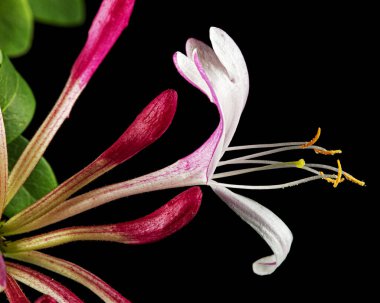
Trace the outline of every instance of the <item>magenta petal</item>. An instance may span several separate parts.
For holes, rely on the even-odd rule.
[[[26,251],[38,250],[68,243],[78,241],[108,241],[129,244],[143,244],[157,241],[169,236],[188,224],[195,216],[199,209],[202,197],[202,193],[200,187],[193,187],[183,192],[152,213],[144,217],[131,221],[123,223],[95,226],[70,227],[31,237],[9,242],[6,248],[8,253],[14,253]]]
[[[173,90],[169,89],[163,92],[148,104],[116,142],[112,145],[94,161],[79,172],[61,184],[55,189],[22,212],[16,215],[3,226],[3,231],[7,232],[10,231],[14,234],[26,231],[22,229],[18,230],[20,226],[24,226],[30,222],[37,223],[36,219],[44,213],[53,208],[61,202],[92,181],[121,163],[127,160],[155,141],[160,138],[170,125],[176,112],[177,102],[177,93]],[[37,225],[33,225],[28,231],[41,227]]]
[[[81,86],[85,86],[99,65],[107,54],[118,38],[123,30],[127,27],[131,15],[133,10],[135,0],[103,0],[103,1],[97,14],[94,19],[88,34],[88,38],[85,45],[72,68],[71,74],[74,79],[80,81]]]
[[[167,237],[180,229],[190,222],[194,218],[198,211],[201,203],[202,195],[202,190],[198,187],[193,187],[178,195],[160,208],[146,216],[130,222],[115,224],[112,231],[113,235],[120,237],[124,243],[143,244],[157,241]]]
[[[34,303],[56,303],[57,301],[51,297],[47,295],[44,295],[42,296],[35,301]]]
[[[117,141],[99,157],[110,160],[116,164],[120,164],[121,162],[125,161],[143,149],[157,140],[167,129],[170,125],[176,111],[177,103],[177,95],[176,91],[170,89],[163,92],[147,105],[142,112],[138,115],[134,121]]]
[[[0,293],[5,289],[6,285],[6,268],[2,254],[0,252]]]
[[[10,303],[30,303],[30,302],[23,292],[22,290],[16,281],[9,275],[7,275],[7,287],[5,288],[5,292],[6,296]]]

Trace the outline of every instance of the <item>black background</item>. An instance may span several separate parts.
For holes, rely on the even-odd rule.
[[[203,187],[203,204],[197,217],[181,231],[161,242],[142,246],[132,246],[110,243],[75,243],[49,250],[53,254],[75,262],[97,274],[134,302],[253,302],[264,299],[270,302],[279,299],[309,301],[313,299],[342,299],[358,296],[364,303],[372,290],[368,276],[376,264],[377,255],[373,251],[376,236],[368,236],[375,222],[369,218],[374,202],[369,190],[375,186],[369,179],[369,171],[374,170],[372,156],[375,124],[370,106],[375,100],[369,93],[374,82],[370,76],[372,40],[367,32],[371,29],[370,8],[345,5],[259,3],[241,0],[222,3],[213,0],[175,1],[137,1],[130,24],[90,82],[46,153],[46,157],[52,165],[60,183],[90,162],[114,141],[148,102],[166,88],[175,88],[179,94],[178,111],[171,127],[160,140],[123,165],[90,185],[88,189],[124,180],[161,168],[190,153],[206,139],[217,125],[218,117],[215,107],[199,92],[180,77],[172,62],[172,54],[178,50],[183,51],[187,37],[195,37],[208,43],[208,30],[210,26],[220,27],[230,34],[244,53],[250,74],[251,88],[246,108],[233,141],[233,145],[310,140],[318,127],[322,128],[321,145],[327,148],[341,148],[344,152],[340,157],[344,168],[360,179],[365,179],[369,185],[365,189],[346,182],[336,189],[322,181],[290,189],[263,192],[239,191],[269,208],[285,221],[294,234],[294,242],[288,258],[274,274],[264,277],[255,276],[251,268],[252,262],[271,252],[264,241],[220,201],[209,188]],[[85,41],[86,34],[100,1],[88,1],[87,22],[79,28],[62,29],[36,24],[34,44],[29,54],[12,61],[30,84],[37,99],[36,115],[25,135],[30,138],[54,103],[64,85],[71,66]],[[100,224],[130,220],[148,213],[163,204],[181,190],[171,190],[123,199],[76,217],[56,226]],[[248,184],[273,183],[294,179],[289,175],[275,172],[276,176],[255,174],[237,180]],[[302,157],[335,165],[335,159],[306,153],[279,155],[278,159],[293,160]],[[90,292],[56,275],[52,275],[67,285],[87,302],[98,302]]]

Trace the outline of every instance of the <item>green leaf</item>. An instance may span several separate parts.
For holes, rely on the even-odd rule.
[[[85,19],[85,5],[84,0],[29,0],[34,16],[36,21],[52,25],[65,26],[74,26],[79,25],[83,23]]]
[[[30,8],[28,0],[0,0],[0,47],[4,52],[10,56],[18,56],[27,52],[32,44],[33,32],[33,17],[31,8]]]
[[[15,69],[7,57],[2,54],[0,49],[0,107],[3,113],[8,145],[24,131],[30,122],[34,114],[35,108],[35,100],[31,89],[25,81]]]
[[[54,189],[57,185],[57,181],[52,169],[48,162],[43,157],[37,165],[27,180],[5,209],[5,215],[9,217],[13,216],[33,203]],[[11,170],[27,145],[29,141],[21,136],[8,145],[8,155],[9,169]]]

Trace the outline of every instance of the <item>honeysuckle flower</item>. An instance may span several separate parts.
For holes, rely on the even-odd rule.
[[[4,262],[4,257],[36,265],[60,274],[79,283],[88,288],[105,302],[124,303],[130,302],[101,279],[76,264],[38,252],[35,250],[74,241],[87,240],[98,240],[134,244],[142,244],[160,240],[183,228],[196,214],[200,205],[202,194],[199,187],[192,187],[178,195],[151,214],[133,221],[99,226],[83,226],[63,229],[18,241],[13,241],[8,236],[23,233],[23,225],[27,226],[59,205],[86,185],[118,165],[124,162],[160,138],[170,125],[175,113],[177,104],[177,93],[170,89],[163,92],[147,105],[115,143],[111,146],[90,164],[35,203],[11,218],[0,222],[0,292],[4,292],[11,303],[29,302],[16,281],[21,282],[45,294],[34,302],[65,302],[69,303],[82,302],[76,295],[59,283],[44,275],[28,267],[8,261]],[[104,0],[92,24],[87,41],[72,69],[67,83],[55,106],[17,162],[8,178],[8,162],[5,130],[1,110],[0,111],[0,218],[4,209],[27,178],[64,120],[68,115],[77,98],[109,50],[128,23],[134,4],[134,0]],[[40,239],[48,245],[41,245],[37,243]]]
[[[327,151],[320,147],[313,145],[319,136],[311,142],[293,142],[268,145],[254,145],[231,148],[229,146],[236,129],[248,96],[249,80],[247,68],[242,54],[235,42],[222,30],[215,28],[210,28],[210,37],[212,48],[200,41],[193,39],[188,40],[186,46],[186,56],[180,53],[174,54],[174,62],[181,75],[188,81],[207,95],[210,100],[217,106],[220,117],[219,125],[212,135],[201,148],[202,158],[207,160],[207,169],[201,164],[206,182],[225,203],[260,234],[272,249],[273,255],[262,258],[253,263],[253,270],[256,274],[263,275],[272,273],[285,259],[290,249],[293,237],[291,232],[284,222],[268,209],[249,198],[234,193],[226,188],[266,189],[287,187],[322,178],[329,180],[334,179],[335,186],[340,182],[342,171],[338,160],[338,175],[322,176],[311,167],[318,167],[335,171],[335,168],[322,165],[305,164],[303,159],[292,162],[277,162],[269,160],[252,160],[262,156],[294,149],[312,148],[318,152],[330,154],[337,153],[341,151]],[[315,176],[283,184],[264,186],[250,186],[222,183],[215,181],[217,179],[250,172],[288,167],[296,167],[305,169],[317,175]],[[224,161],[220,160],[227,151],[232,150],[254,149],[255,148],[275,148],[265,151]],[[233,170],[217,174],[215,173],[216,167],[230,164],[259,165],[263,166]],[[351,176],[344,173],[351,180],[358,181]]]
[[[320,129],[315,137],[310,141],[264,144],[229,147],[248,97],[249,79],[246,65],[242,54],[235,42],[222,29],[210,28],[212,48],[200,41],[193,39],[188,40],[186,47],[186,56],[178,52],[174,55],[174,62],[181,75],[188,81],[203,92],[217,108],[220,116],[220,122],[215,130],[204,144],[191,154],[165,168],[137,178],[104,187],[72,198],[50,210],[33,221],[20,227],[16,232],[27,232],[65,219],[87,210],[124,197],[151,191],[184,186],[209,185],[219,197],[246,222],[254,228],[264,239],[273,251],[273,255],[262,258],[253,263],[253,270],[256,274],[264,275],[273,273],[286,257],[290,249],[293,237],[291,232],[282,220],[267,208],[248,198],[232,192],[229,188],[236,188],[258,190],[265,190],[283,188],[321,179],[333,183],[334,188],[345,179],[361,185],[365,184],[343,170],[338,159],[338,168],[323,164],[307,163],[302,159],[290,162],[284,162],[259,158],[277,153],[295,150],[313,150],[318,153],[329,155],[340,153],[340,150],[327,150],[315,144],[320,135]],[[297,168],[310,172],[312,176],[281,184],[267,185],[244,185],[219,182],[218,179],[251,172],[276,169]],[[221,160],[225,153],[237,150],[254,150],[265,149],[258,152],[226,160]],[[230,170],[219,173],[214,172],[219,167],[233,167],[233,165],[244,165],[248,168]],[[324,174],[318,170],[330,171],[330,174]],[[38,205],[42,215],[43,205]]]

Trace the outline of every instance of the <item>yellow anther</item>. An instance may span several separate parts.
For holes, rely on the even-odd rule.
[[[321,170],[319,173],[323,178],[323,179],[327,181],[329,183],[335,183],[335,179],[334,179],[327,177],[323,177],[324,175],[324,174]]]
[[[323,179],[329,183],[334,184],[335,184],[337,179],[335,179],[328,177],[324,177]],[[340,178],[339,183],[341,183],[345,180],[344,178]],[[319,172],[322,177],[325,174],[321,171]]]
[[[348,180],[352,182],[361,186],[364,186],[365,184],[366,183],[357,179],[351,175],[346,173],[343,173],[343,174],[346,178]]]
[[[338,158],[337,162],[338,168],[338,173],[337,178],[336,178],[334,183],[333,186],[335,189],[338,186],[341,181],[340,181],[342,177],[342,167],[340,162]]]
[[[317,133],[314,138],[310,141],[302,145],[301,144],[301,148],[306,148],[315,144],[319,138],[321,134],[321,128],[319,127],[317,131]]]
[[[315,153],[319,154],[328,155],[333,155],[342,153],[342,151],[340,150],[326,150],[318,149],[314,149]]]

